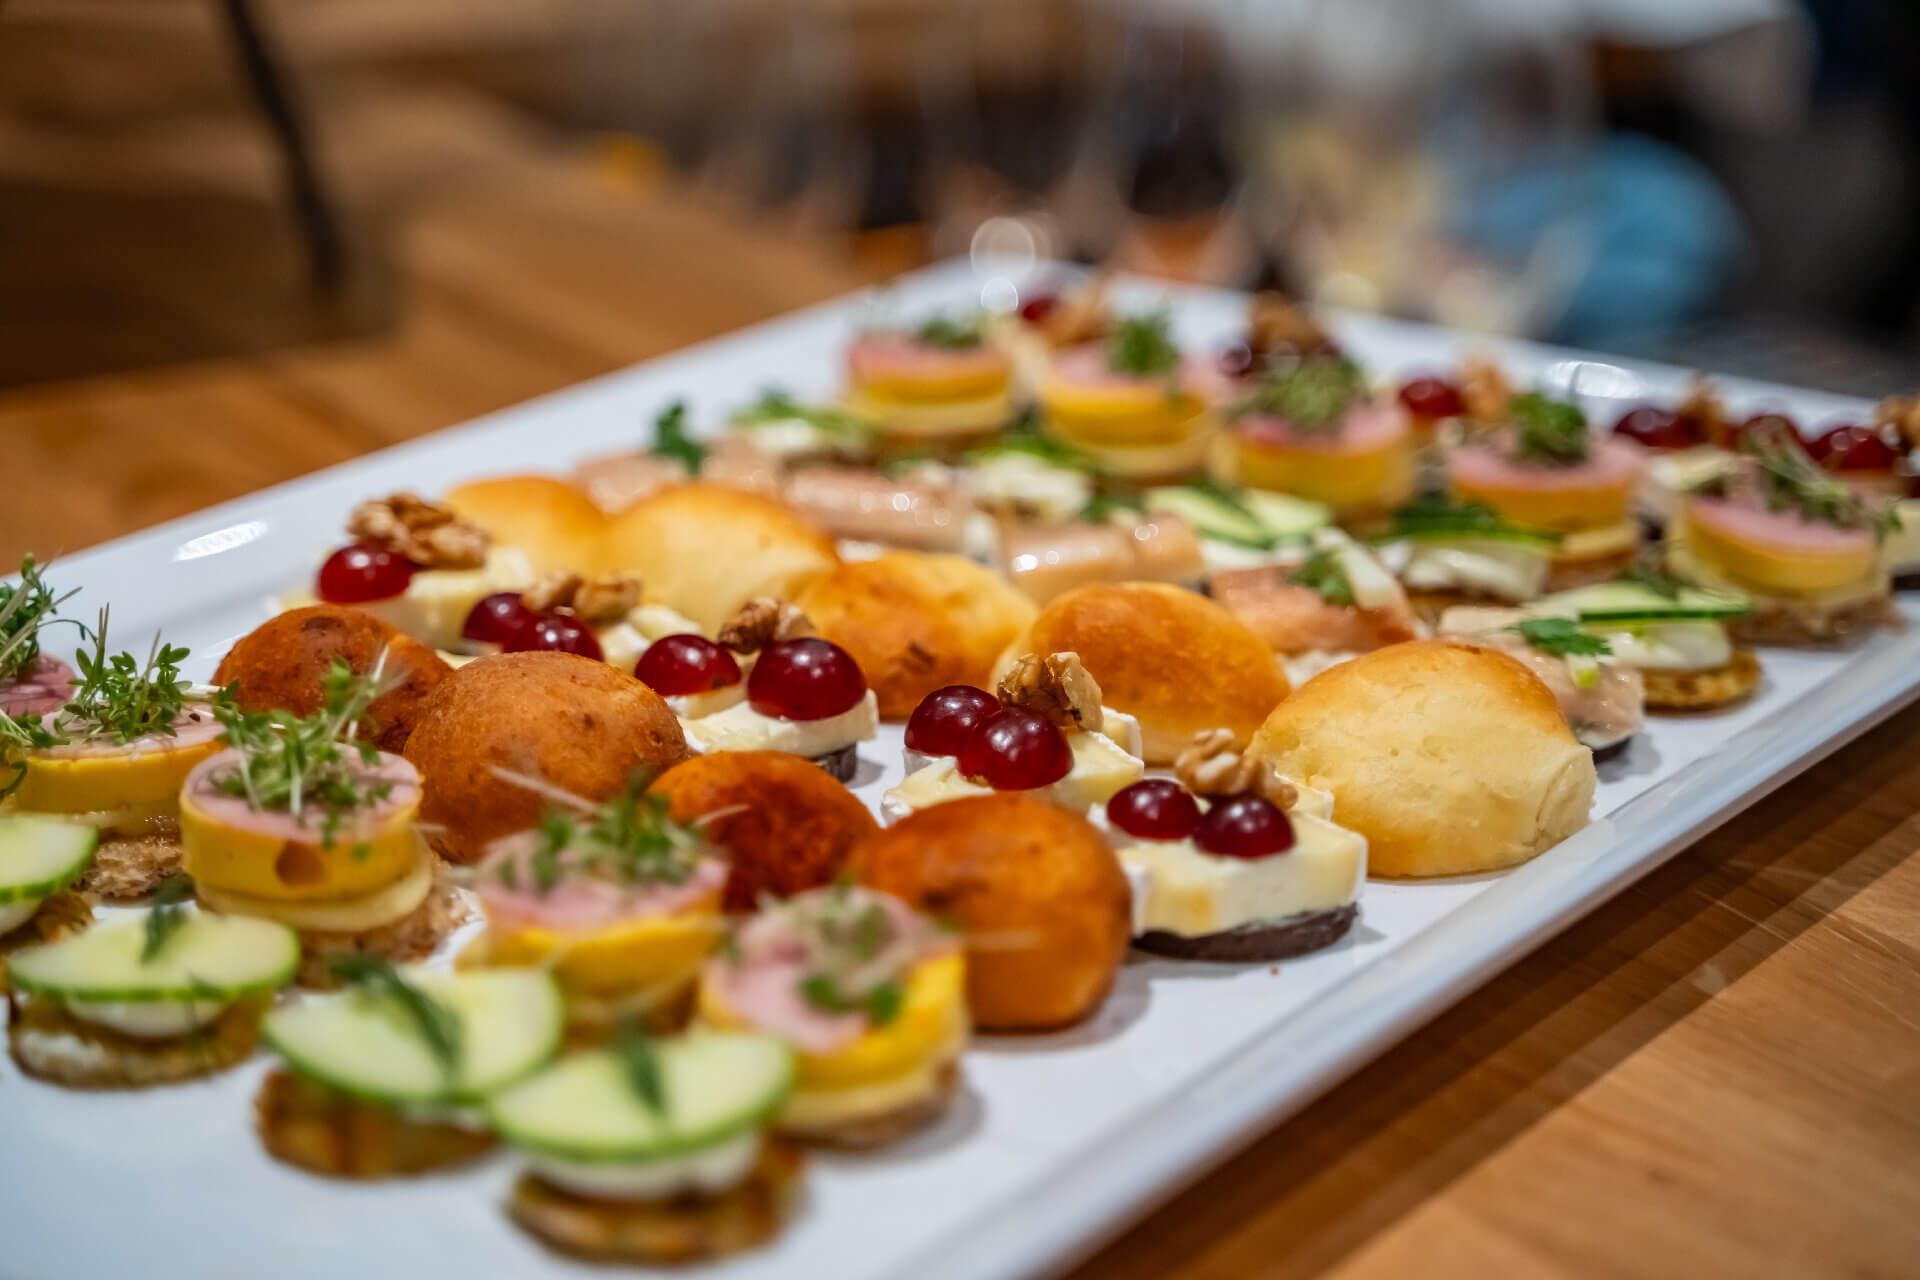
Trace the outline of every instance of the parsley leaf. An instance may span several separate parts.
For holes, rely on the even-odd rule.
[[[1336,430],[1350,408],[1363,396],[1366,387],[1358,364],[1343,356],[1319,356],[1303,360],[1285,368],[1273,369],[1264,374],[1251,396],[1234,410],[1238,413],[1256,412],[1286,419],[1295,428],[1309,432]]]
[[[144,940],[138,961],[143,965],[153,962],[161,953],[174,934],[186,923],[187,915],[184,903],[193,895],[194,885],[192,878],[184,872],[175,872],[160,883],[154,893],[144,926]]]
[[[375,996],[389,999],[410,1021],[432,1055],[450,1078],[458,1066],[464,1029],[458,1014],[449,1006],[405,979],[388,960],[368,953],[350,953],[334,957],[329,967],[334,977]]]
[[[1352,585],[1339,558],[1331,548],[1321,548],[1313,552],[1301,565],[1288,575],[1287,581],[1293,584],[1312,587],[1329,603],[1346,606],[1353,606],[1356,600]]]
[[[1171,312],[1165,308],[1148,314],[1124,317],[1117,321],[1108,339],[1107,353],[1109,367],[1113,372],[1140,376],[1149,376],[1172,373],[1180,363],[1180,353],[1171,336]]]
[[[1520,460],[1559,464],[1583,462],[1589,455],[1591,443],[1584,414],[1576,404],[1552,400],[1540,392],[1524,392],[1512,397],[1509,412],[1515,431],[1515,453]]]
[[[654,456],[680,461],[689,474],[698,475],[707,455],[707,448],[687,433],[687,405],[684,400],[676,399],[668,404],[654,419],[655,439],[649,452]]]
[[[1533,648],[1553,656],[1602,657],[1612,653],[1609,641],[1582,631],[1577,620],[1560,617],[1546,617],[1522,620],[1506,629],[1517,633]]]
[[[935,316],[928,319],[913,330],[913,335],[920,344],[949,350],[975,349],[983,344],[985,336],[981,318],[977,315],[959,317]]]
[[[657,1042],[646,1030],[637,1017],[628,1014],[616,1023],[611,1045],[634,1092],[651,1111],[664,1116],[667,1108],[667,1098]]]

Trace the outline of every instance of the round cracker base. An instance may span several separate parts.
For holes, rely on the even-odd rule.
[[[397,964],[417,963],[430,957],[450,935],[473,918],[474,909],[469,898],[454,885],[445,864],[436,859],[432,886],[420,906],[408,915],[389,924],[357,933],[309,931],[301,933],[302,959],[295,980],[296,985],[315,990],[335,990],[341,985],[330,969],[334,958],[350,954],[374,954]]]
[[[1645,704],[1650,711],[1697,711],[1717,709],[1742,701],[1753,694],[1760,682],[1761,668],[1758,658],[1751,648],[1736,648],[1729,663],[1720,667],[1696,671],[1674,671],[1644,670]]]
[[[1169,957],[1220,962],[1257,962],[1287,959],[1332,945],[1348,932],[1358,914],[1357,904],[1351,904],[1278,922],[1256,923],[1205,935],[1187,936],[1161,930],[1150,930],[1135,939],[1134,945],[1142,950]]]
[[[117,903],[134,901],[148,897],[169,877],[181,869],[181,849],[177,827],[170,830],[149,832],[133,836],[101,836],[92,861],[76,887],[95,900]]]
[[[529,1174],[518,1180],[508,1203],[508,1213],[523,1229],[556,1251],[592,1261],[661,1264],[713,1259],[759,1247],[775,1237],[798,1205],[803,1160],[796,1147],[771,1136],[763,1141],[760,1160],[740,1184],[718,1195],[684,1194],[665,1201],[621,1201],[576,1195]]]
[[[455,1126],[412,1121],[385,1106],[360,1100],[282,1069],[267,1075],[254,1101],[255,1128],[265,1149],[276,1159],[315,1174],[345,1179],[370,1180],[425,1173],[466,1163],[490,1151],[496,1145],[492,1135]]]
[[[257,999],[237,1002],[212,1023],[185,1036],[159,1040],[131,1037],[72,1018],[59,1002],[14,996],[9,1000],[8,1043],[13,1060],[27,1076],[76,1089],[136,1089],[180,1082],[225,1071],[250,1057],[257,1042],[260,1020],[269,1000]]]
[[[1633,566],[1640,549],[1636,546],[1612,554],[1567,561],[1556,561],[1552,563],[1545,589],[1547,594],[1613,581]]]
[[[930,1124],[944,1114],[959,1091],[962,1076],[958,1059],[943,1064],[936,1076],[933,1089],[904,1105],[881,1114],[814,1128],[808,1128],[777,1121],[776,1126],[780,1133],[795,1140],[842,1150],[870,1150],[891,1144]]]

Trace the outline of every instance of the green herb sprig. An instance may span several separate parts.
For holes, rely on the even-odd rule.
[[[1258,413],[1286,419],[1295,428],[1312,434],[1336,430],[1352,406],[1364,396],[1366,390],[1362,369],[1352,360],[1343,356],[1315,356],[1265,373],[1251,395],[1232,410],[1235,415]]]
[[[1353,606],[1356,601],[1353,586],[1338,555],[1330,547],[1314,550],[1303,563],[1288,575],[1287,582],[1313,588],[1329,603],[1344,606]]]
[[[616,1021],[611,1046],[634,1093],[654,1113],[664,1116],[668,1104],[664,1076],[657,1041],[647,1031],[638,1017],[630,1014]]]
[[[1606,657],[1613,652],[1607,639],[1582,631],[1578,622],[1573,619],[1561,617],[1544,617],[1523,620],[1505,629],[1519,634],[1530,647],[1552,656],[1565,657]]]
[[[181,679],[178,665],[190,655],[187,647],[164,645],[157,633],[144,662],[125,652],[107,655],[108,609],[101,609],[92,652],[81,650],[74,655],[78,679],[68,705],[54,717],[53,732],[62,741],[108,738],[122,745],[152,734],[174,735],[174,721],[183,713],[191,682]]]
[[[1535,391],[1517,394],[1511,400],[1509,413],[1514,429],[1514,451],[1518,460],[1558,465],[1583,462],[1590,456],[1591,442],[1584,413],[1576,404],[1553,400],[1542,393]]]
[[[1171,336],[1172,313],[1165,308],[1153,312],[1123,317],[1116,322],[1107,342],[1108,365],[1113,372],[1145,377],[1172,373],[1180,364],[1180,353]]]
[[[668,404],[656,417],[654,422],[655,438],[649,451],[653,456],[679,461],[690,475],[698,475],[703,467],[708,449],[688,434],[687,423],[688,406],[684,400],[676,399]]]
[[[350,953],[333,957],[329,971],[340,981],[374,996],[389,1000],[404,1014],[444,1072],[450,1077],[458,1067],[464,1035],[464,1028],[459,1016],[451,1007],[405,979],[387,959],[367,953]]]
[[[525,868],[539,894],[548,894],[569,875],[580,875],[626,885],[678,885],[690,878],[707,848],[698,826],[675,821],[668,814],[668,797],[646,793],[647,777],[636,776],[607,804],[596,806],[582,804],[550,808],[540,817]],[[496,875],[508,889],[518,889],[522,868],[515,858],[501,860]],[[507,775],[510,781],[521,781],[516,775]]]
[[[961,316],[934,316],[924,321],[913,330],[913,335],[920,344],[948,350],[966,350],[980,347],[986,338],[981,317],[977,315]]]
[[[355,737],[373,701],[386,691],[387,682],[381,678],[382,663],[368,677],[357,676],[343,659],[336,657],[323,681],[322,709],[303,718],[280,711],[246,712],[234,705],[230,689],[214,700],[213,713],[239,757],[238,767],[213,779],[221,793],[244,798],[254,811],[286,811],[297,823],[316,806],[323,811],[322,843],[330,849],[339,826],[348,814],[385,799],[392,789],[392,782],[367,778],[366,773],[378,765],[380,754],[372,742]]]
[[[193,896],[194,886],[192,878],[184,872],[175,872],[160,883],[154,892],[144,924],[144,939],[139,958],[140,965],[150,964],[160,956],[169,941],[187,921],[186,903]]]
[[[59,606],[78,592],[80,588],[73,588],[57,596],[44,580],[35,558],[29,554],[22,559],[18,584],[0,584],[0,681],[17,677],[32,666],[41,652],[39,637],[41,630],[55,621],[68,622],[79,629],[84,638],[88,629],[76,620],[54,618]]]

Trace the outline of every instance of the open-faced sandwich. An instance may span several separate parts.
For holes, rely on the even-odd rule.
[[[202,903],[222,914],[273,919],[298,931],[302,953],[301,982],[319,987],[331,982],[330,961],[341,954],[369,952],[395,961],[418,961],[430,954],[469,914],[416,825],[422,797],[421,776],[408,761],[358,738],[360,724],[380,690],[381,672],[356,677],[343,660],[336,660],[319,710],[304,718],[277,711],[245,712],[223,702],[212,709],[228,745],[198,763],[178,788],[183,861]]]
[[[1639,671],[1644,682],[1646,708],[1656,711],[1711,710],[1744,700],[1757,689],[1763,671],[1753,648],[1734,642],[1727,628],[1739,625],[1752,611],[1752,603],[1740,594],[1699,589],[1648,571],[1638,571],[1626,579],[1574,589],[1542,600],[1533,609],[1542,616],[1573,617],[1584,632],[1607,643],[1610,661]]]
[[[536,827],[492,842],[478,867],[474,886],[487,922],[486,932],[462,955],[462,963],[539,964],[552,969],[568,999],[568,1021],[587,1034],[601,1034],[629,1015],[661,1028],[682,1023],[700,966],[724,933],[720,904],[729,869],[695,824],[671,820],[666,796],[646,794],[638,777],[615,799],[601,806],[548,788],[533,779],[504,775],[500,782],[546,792],[550,806]]]
[[[705,1030],[658,1041],[629,1026],[606,1047],[570,1056],[489,1100],[485,1110],[504,1142],[525,1157],[528,1169],[515,1186],[507,1209],[523,1228],[556,1250],[595,1261],[654,1264],[692,1262],[756,1248],[776,1236],[798,1205],[803,1163],[797,1148],[765,1132],[793,1089],[793,1051],[777,1037]]]
[[[1498,606],[1456,606],[1443,613],[1438,627],[1441,638],[1457,638],[1507,654],[1528,668],[1550,690],[1576,739],[1601,758],[1622,748],[1643,726],[1646,687],[1641,669],[1617,658],[1606,635],[1588,632],[1576,618]]]
[[[285,1065],[265,1078],[255,1100],[255,1122],[263,1144],[274,1157],[313,1173],[361,1180],[420,1173],[465,1162],[489,1150],[494,1141],[480,1108],[488,1097],[537,1071],[559,1051],[565,1023],[561,996],[551,975],[539,968],[500,968],[460,974],[392,965],[373,956],[342,956],[334,964],[345,990],[304,996],[265,1015],[261,1037]]]
[[[1664,563],[1673,576],[1712,589],[1739,593],[1751,598],[1752,613],[1731,623],[1735,634],[1747,640],[1790,644],[1832,642],[1896,620],[1883,541],[1898,521],[1889,506],[1863,495],[1817,465],[1784,424],[1774,430],[1747,430],[1738,467],[1686,497],[1667,533]]]
[[[107,650],[107,612],[103,609],[89,651],[76,652],[77,678],[57,711],[0,716],[0,789],[9,812],[61,816],[98,829],[99,846],[81,887],[94,896],[116,901],[145,897],[180,866],[182,783],[194,768],[220,749],[221,726],[209,701],[194,694],[192,685],[179,676],[187,649],[163,644],[157,634],[145,658]]]
[[[1345,936],[1358,912],[1357,899],[1366,874],[1366,840],[1330,821],[1331,798],[1281,777],[1271,765],[1240,752],[1229,730],[1201,732],[1176,763],[1177,779],[1151,778],[1134,783],[1110,798],[1105,810],[1120,859],[1132,882],[1135,944],[1145,950],[1185,958],[1227,961],[1272,961],[1325,947]]]
[[[1356,654],[1415,638],[1420,630],[1406,593],[1393,575],[1372,552],[1335,527],[1316,532],[1308,543],[1294,547],[1283,561],[1272,566],[1229,570],[1213,575],[1208,594],[1272,649],[1284,664],[1290,681],[1296,684]]]
[[[965,958],[958,938],[891,895],[843,882],[770,905],[744,922],[706,968],[700,987],[698,1020],[720,1030],[749,1030],[780,1037],[795,1047],[797,1067],[794,1087],[775,1119],[775,1129],[794,1138],[846,1147],[881,1146],[939,1117],[957,1091],[969,1027],[965,990]]]
[[[78,621],[57,618],[58,606],[77,592],[77,588],[57,596],[42,576],[41,568],[30,554],[22,559],[19,583],[0,584],[0,714],[9,717],[24,715],[39,716],[60,710],[72,696],[76,673],[72,666],[42,649],[42,631],[63,621],[86,633]]]
[[[269,921],[203,914],[184,901],[193,889],[183,876],[164,884],[144,914],[113,919],[46,943],[20,949],[6,958],[11,994],[7,1035],[14,1060],[27,1075],[80,1088],[135,1088],[181,1081],[230,1068],[251,1054],[267,999],[294,976],[300,949],[291,930]]]
[[[951,686],[927,695],[906,725],[909,774],[881,800],[882,819],[894,820],[927,806],[1003,790],[1038,794],[1084,814],[1142,774],[1140,724],[1131,716],[1102,707],[1100,687],[1071,651],[1025,655],[1011,664],[999,680],[997,698],[970,686]]]
[[[1890,569],[1897,587],[1908,591],[1920,585],[1920,394],[1887,396],[1875,406],[1873,432],[1898,450],[1899,463],[1893,470],[1904,485],[1893,507],[1898,526],[1888,536],[1884,547]]]
[[[1481,502],[1453,502],[1429,496],[1397,509],[1379,549],[1382,560],[1392,568],[1406,589],[1411,606],[1425,620],[1432,623],[1445,608],[1463,604],[1521,604],[1538,598],[1545,591],[1554,551],[1562,536],[1551,530],[1514,524]]]
[[[82,877],[93,855],[98,837],[97,829],[88,824],[55,817],[15,814],[0,816],[0,957],[22,946],[49,941],[84,927],[93,919],[91,906],[70,888]]]
[[[1162,311],[1119,318],[1103,340],[1059,351],[1054,356],[1036,392],[1045,431],[1084,454],[1102,474],[1142,483],[1177,479],[1202,467],[1219,422],[1203,382],[1172,339],[1170,312]]]
[[[956,452],[1005,426],[1018,410],[1012,357],[989,338],[983,316],[932,316],[916,325],[869,329],[858,335],[846,350],[846,388],[840,405],[847,413],[876,427],[875,447],[882,455],[909,451]]]

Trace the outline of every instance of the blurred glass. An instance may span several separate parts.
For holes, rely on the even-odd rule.
[[[1570,9],[1544,0],[1250,0],[1225,19],[1238,60],[1241,113],[1237,143],[1249,184],[1248,214],[1290,288],[1318,302],[1408,315],[1462,328],[1505,333],[1541,333],[1562,313],[1589,257],[1588,167],[1595,131],[1584,49]]]

